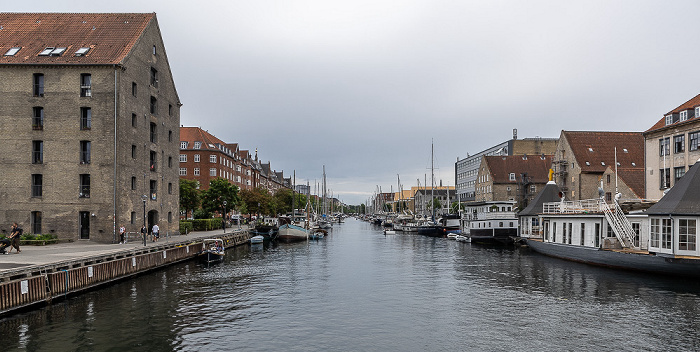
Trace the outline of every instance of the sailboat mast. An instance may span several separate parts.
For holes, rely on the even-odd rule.
[[[434,145],[431,141],[431,203],[430,203],[432,211],[432,220],[435,221],[435,217],[434,198],[435,183],[434,180]]]

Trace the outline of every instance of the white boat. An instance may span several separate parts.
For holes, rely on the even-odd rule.
[[[448,233],[447,236],[448,239],[452,240],[456,240],[457,236],[460,236],[456,233]]]
[[[260,235],[257,235],[250,238],[250,243],[252,244],[256,244],[263,243],[264,241],[264,236]]]
[[[223,260],[225,253],[224,247],[223,240],[219,239],[204,239],[202,243],[202,249],[198,255],[198,259],[202,262],[207,264],[212,263],[219,262]]]
[[[469,236],[461,235],[457,235],[455,238],[456,241],[459,242],[471,242],[471,240]]]
[[[279,227],[277,239],[281,241],[286,242],[295,242],[308,240],[309,236],[308,230],[298,226],[290,224],[284,224]]]
[[[384,235],[395,235],[396,233],[396,231],[394,230],[385,229],[384,231]]]

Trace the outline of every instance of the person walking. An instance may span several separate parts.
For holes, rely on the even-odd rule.
[[[154,224],[152,228],[153,241],[156,242],[158,241],[159,237],[159,228],[157,224]]]
[[[119,244],[124,244],[125,242],[125,228],[122,224],[122,226],[120,226],[119,231],[120,240]]]
[[[15,221],[12,226],[12,230],[10,236],[9,236],[11,240],[11,246],[12,246],[8,252],[9,254],[12,250],[12,247],[16,249],[17,253],[20,253],[21,251],[19,246],[20,242],[20,238],[23,231],[18,225]]]

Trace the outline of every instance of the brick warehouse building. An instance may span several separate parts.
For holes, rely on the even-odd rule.
[[[178,231],[179,190],[178,183],[179,101],[155,14],[72,14],[50,13],[0,13],[0,64],[2,75],[0,82],[0,138],[5,142],[0,160],[0,231],[7,232],[12,222],[18,222],[27,233],[52,233],[63,239],[111,242],[116,240],[116,228],[122,224],[130,231],[137,231],[145,221],[148,227],[157,222],[162,233]]]

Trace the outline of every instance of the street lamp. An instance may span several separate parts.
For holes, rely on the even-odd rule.
[[[147,228],[145,232],[143,232],[143,229],[146,228],[146,201],[148,197],[146,195],[142,195],[143,209],[143,227],[141,233],[142,231],[143,239],[143,243],[145,247],[146,245],[146,235],[148,231]]]
[[[222,204],[223,204],[224,211],[222,217],[222,225],[224,233],[225,235],[226,227],[225,229],[226,221],[226,209],[227,201],[224,200]]]

